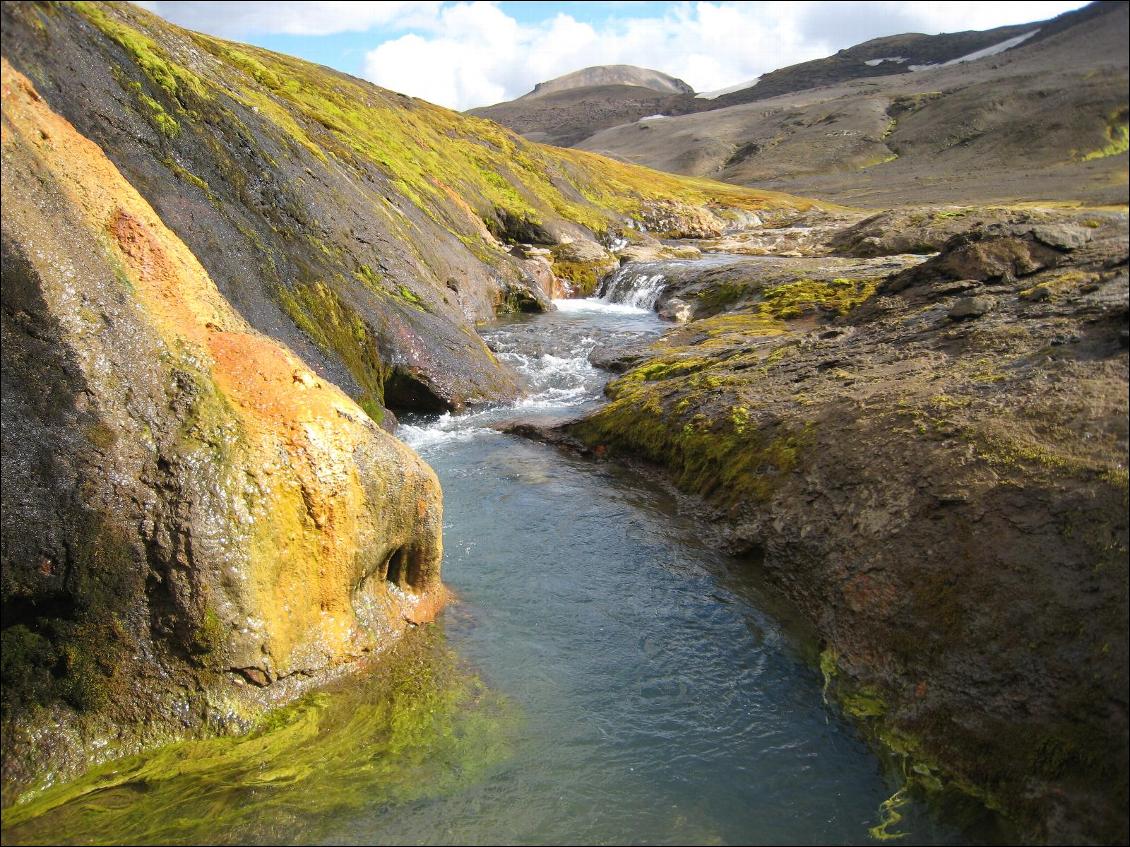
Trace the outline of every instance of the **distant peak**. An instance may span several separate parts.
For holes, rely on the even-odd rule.
[[[663,93],[678,94],[683,93],[690,94],[694,93],[693,88],[685,82],[659,71],[630,65],[601,65],[581,69],[550,80],[538,83],[526,98],[538,97],[556,92],[587,87],[613,85],[628,85],[646,88]]]

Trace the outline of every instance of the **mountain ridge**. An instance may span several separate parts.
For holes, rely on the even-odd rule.
[[[618,64],[591,66],[556,77],[550,80],[537,83],[531,91],[518,99],[531,99],[567,90],[597,86],[620,85],[644,88],[664,94],[694,94],[693,88],[682,80],[656,70],[632,65]]]

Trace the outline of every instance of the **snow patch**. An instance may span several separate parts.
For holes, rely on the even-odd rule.
[[[918,71],[950,66],[957,64],[974,61],[1001,53],[1022,43],[1038,33],[1040,29],[1036,29],[1029,32],[963,56],[941,63],[922,65],[909,65],[909,70]]]
[[[910,60],[905,57],[882,57],[873,59],[865,60],[864,64],[868,66],[874,67],[886,62],[889,62],[899,64],[905,63]]]
[[[746,89],[754,86],[760,81],[760,76],[739,84],[714,91],[698,93],[694,96],[698,99],[703,99],[712,100],[724,95]]]

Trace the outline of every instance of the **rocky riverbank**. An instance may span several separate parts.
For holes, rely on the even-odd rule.
[[[1127,234],[1125,213],[965,211],[962,228],[929,260],[743,259],[670,265],[656,307],[685,321],[648,348],[597,352],[592,360],[622,374],[609,383],[607,407],[556,432],[598,457],[641,460],[664,469],[682,489],[700,496],[734,548],[763,555],[767,574],[805,611],[822,635],[828,690],[890,751],[904,760],[909,783],[930,792],[956,786],[1006,814],[1025,840],[1125,840],[1127,785]],[[824,240],[823,252],[891,237],[870,222]]]

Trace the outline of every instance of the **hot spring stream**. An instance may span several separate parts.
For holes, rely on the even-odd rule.
[[[867,843],[883,804],[900,783],[824,700],[815,647],[794,614],[760,587],[754,567],[719,554],[647,480],[609,465],[589,463],[489,428],[494,421],[559,415],[599,402],[606,375],[589,366],[586,356],[597,343],[658,333],[663,326],[649,310],[591,301],[565,301],[557,312],[500,323],[483,332],[493,349],[527,376],[533,393],[515,407],[405,422],[400,433],[436,469],[445,490],[445,579],[458,598],[436,626],[417,631],[393,651],[390,674],[346,680],[275,715],[250,736],[183,743],[101,768],[74,785],[43,794],[35,809],[5,813],[5,843],[23,842],[332,843]],[[910,843],[957,843],[962,834],[911,802],[890,832],[907,832]]]

